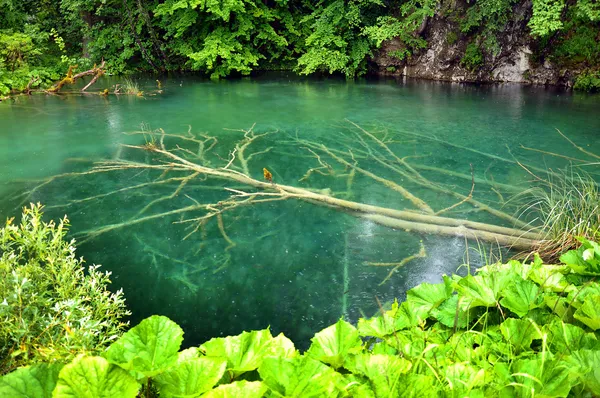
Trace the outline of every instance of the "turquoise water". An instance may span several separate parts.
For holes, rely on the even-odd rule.
[[[183,326],[188,344],[199,344],[210,337],[270,326],[274,333],[283,332],[304,347],[315,332],[344,316],[351,320],[372,314],[419,282],[439,282],[441,275],[455,272],[465,261],[476,267],[482,260],[474,250],[478,243],[452,238],[391,229],[334,209],[296,200],[270,201],[223,212],[223,234],[215,217],[188,237],[198,223],[182,222],[206,213],[159,215],[197,203],[217,203],[231,196],[224,188],[255,190],[235,182],[197,177],[171,198],[180,181],[156,184],[163,171],[136,169],[82,175],[100,160],[124,160],[159,165],[160,159],[146,151],[121,146],[152,143],[151,132],[160,128],[169,134],[214,137],[218,143],[204,158],[214,167],[225,167],[236,144],[253,125],[255,134],[268,133],[250,144],[245,155],[258,152],[248,163],[249,175],[262,181],[264,167],[272,172],[274,182],[312,189],[328,189],[335,197],[397,209],[415,209],[401,194],[358,172],[349,182],[350,169],[317,149],[322,144],[377,176],[400,184],[437,211],[453,205],[458,199],[403,178],[367,154],[364,143],[389,165],[392,158],[350,122],[356,123],[388,144],[391,151],[411,164],[433,184],[467,195],[471,188],[471,164],[476,181],[473,198],[512,214],[516,211],[508,198],[530,186],[532,178],[512,160],[541,169],[566,167],[570,160],[525,149],[529,148],[593,162],[556,132],[556,128],[584,149],[600,154],[600,98],[547,89],[516,86],[467,86],[428,82],[316,80],[277,75],[251,79],[214,82],[185,78],[165,80],[163,94],[143,97],[55,96],[18,97],[14,103],[0,103],[0,217],[15,215],[23,202],[40,201],[46,205],[48,217],[70,216],[72,233],[79,241],[79,254],[113,272],[113,288],[123,288],[135,322],[154,313],[167,315]],[[511,223],[463,203],[444,215],[507,226]],[[422,241],[428,256],[408,263],[380,286],[392,268],[370,263],[394,263],[418,252]],[[165,139],[167,148],[197,150],[196,146],[173,137]],[[130,224],[96,236],[84,233],[119,223]],[[308,170],[320,166],[313,151],[328,165],[303,180]],[[148,93],[155,89],[153,79],[140,79],[141,88]],[[183,178],[190,173],[172,172],[165,177]],[[591,173],[599,172],[597,164],[583,166]],[[46,178],[63,175],[35,189]],[[448,175],[443,170],[462,174],[464,178]],[[114,82],[107,80],[96,85],[109,87]],[[133,222],[147,216],[146,222]]]

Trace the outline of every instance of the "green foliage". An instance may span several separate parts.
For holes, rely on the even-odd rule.
[[[358,329],[342,320],[316,334],[306,354],[298,353],[291,342],[282,335],[273,337],[268,329],[208,341],[200,347],[179,351],[182,340],[181,328],[162,315],[148,318],[115,341],[103,356],[79,356],[66,365],[38,365],[21,368],[0,378],[0,392],[3,396],[48,397],[79,396],[92,398],[149,396],[174,397],[255,397],[270,396],[293,397],[364,397],[513,396],[534,397],[596,396],[600,391],[600,283],[596,280],[600,272],[600,244],[581,238],[581,247],[563,254],[560,265],[547,265],[536,255],[531,263],[512,261],[484,266],[475,275],[445,277],[441,284],[422,284],[408,291],[406,301],[371,319],[360,319]]]
[[[596,92],[600,91],[600,72],[585,72],[577,76],[574,86],[574,89],[583,91]]]
[[[477,70],[482,66],[484,61],[484,57],[482,52],[479,46],[475,43],[469,43],[466,48],[464,55],[461,59],[460,64],[464,67],[473,72]]]
[[[559,30],[564,26],[561,18],[561,14],[565,5],[565,0],[533,0],[533,13],[528,25],[530,27],[532,35],[537,36],[546,36],[554,32]]]
[[[125,309],[122,291],[112,294],[107,289],[110,273],[99,272],[99,266],[93,265],[84,270],[83,260],[76,258],[73,243],[65,240],[69,220],[65,218],[57,223],[42,221],[42,206],[32,204],[29,208],[24,208],[21,223],[15,226],[11,218],[0,231],[0,327],[0,373],[4,373],[16,367],[42,361],[69,360],[81,353],[88,355],[98,353],[120,335],[125,325],[120,319],[129,313]]]

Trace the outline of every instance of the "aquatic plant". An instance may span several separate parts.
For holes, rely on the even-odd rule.
[[[357,327],[342,319],[314,335],[311,346],[303,354],[282,334],[274,337],[269,329],[210,339],[199,346],[181,350],[183,331],[176,323],[163,316],[152,316],[126,332],[100,356],[80,356],[67,363],[42,363],[19,369],[0,378],[0,396],[11,396],[26,389],[28,397],[52,396],[57,398],[75,396],[132,398],[137,396],[250,397],[276,396],[293,397],[373,397],[504,396],[535,397],[594,396],[600,394],[600,343],[597,338],[600,327],[600,284],[595,280],[600,274],[600,244],[581,238],[582,246],[561,256],[562,264],[544,264],[538,255],[529,264],[516,261],[486,265],[474,275],[444,277],[442,284],[423,283],[408,291],[406,300],[370,319],[359,319]]]
[[[108,289],[110,273],[100,271],[99,266],[94,264],[84,269],[84,261],[75,254],[74,242],[65,240],[69,222],[65,217],[57,223],[42,221],[43,206],[32,204],[24,208],[20,224],[14,224],[14,219],[9,219],[0,232],[0,375],[17,367],[41,361],[68,361],[80,354],[94,355],[120,336],[125,326],[123,318],[130,313],[126,310],[122,290],[112,293]]]
[[[528,199],[524,213],[537,218],[542,224],[543,237],[537,249],[544,258],[548,260],[556,259],[563,252],[573,248],[579,244],[578,237],[582,237],[592,240],[600,240],[600,194],[597,183],[592,177],[581,170],[570,168],[562,171],[549,174],[546,179],[538,179],[537,186],[520,194]]]
[[[129,78],[123,80],[123,82],[120,86],[120,92],[126,94],[132,95],[141,96],[143,92],[139,89],[139,87],[138,83],[131,79],[127,79]]]

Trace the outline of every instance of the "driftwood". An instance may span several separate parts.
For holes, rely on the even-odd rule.
[[[94,76],[90,82],[84,87],[79,91],[84,92],[102,76],[105,74],[105,61],[103,60],[99,67],[95,65],[92,69],[75,74],[72,72],[78,67],[75,65],[69,67],[68,71],[66,76],[58,82],[53,85],[47,92],[52,93],[58,93],[64,86],[68,84],[70,85],[75,83],[79,79],[86,76]]]

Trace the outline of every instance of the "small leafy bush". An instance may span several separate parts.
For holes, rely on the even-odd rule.
[[[92,355],[101,352],[106,346],[119,337],[126,325],[121,320],[128,312],[125,307],[122,290],[112,293],[107,290],[110,273],[102,273],[95,264],[84,270],[84,259],[76,258],[74,244],[65,240],[69,220],[65,218],[56,223],[42,221],[42,205],[33,205],[24,208],[21,223],[15,226],[10,218],[0,232],[0,375],[17,367],[41,361],[53,362],[59,360],[67,362],[80,354]]]
[[[464,67],[473,72],[483,65],[484,60],[482,51],[476,43],[471,43],[467,45],[464,55],[461,59],[460,64]]]
[[[582,72],[576,79],[573,88],[577,90],[585,91],[594,92],[600,91],[600,72]]]
[[[269,330],[245,332],[237,336],[211,339],[200,346],[179,351],[184,336],[181,328],[164,316],[152,316],[127,332],[99,356],[80,356],[66,364],[39,364],[19,369],[0,378],[0,396],[39,397],[135,397],[142,392],[143,396],[182,397],[463,397],[590,397],[600,395],[600,282],[600,244],[581,238],[581,247],[563,254],[560,265],[545,265],[537,254],[531,263],[513,261],[485,266],[475,275],[445,277],[441,284],[424,283],[408,291],[406,301],[371,319],[361,319],[356,327],[342,320],[316,334],[309,349],[301,355],[284,335],[273,337]]]

